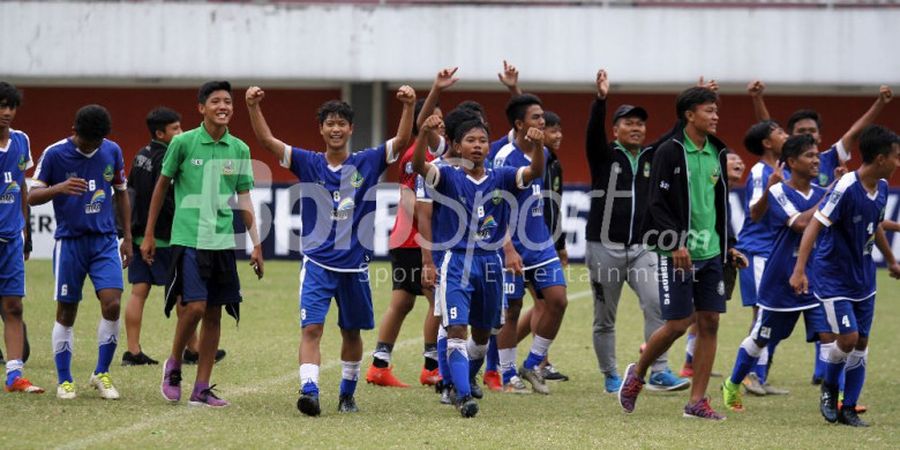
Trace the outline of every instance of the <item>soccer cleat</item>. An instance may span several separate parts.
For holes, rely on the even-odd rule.
[[[175,403],[181,400],[181,388],[182,374],[180,369],[169,368],[169,359],[163,365],[163,377],[161,382],[160,391],[165,400]]]
[[[693,377],[694,373],[693,371],[692,364],[688,363],[685,363],[681,370],[679,374],[680,377],[685,378],[689,378]]]
[[[684,408],[683,417],[688,418],[697,418],[718,421],[723,421],[727,418],[713,410],[709,403],[708,397],[705,397],[701,400],[692,404],[687,404]]]
[[[751,372],[743,379],[742,384],[747,392],[754,395],[761,396],[765,396],[767,393],[763,387],[756,373]]]
[[[101,397],[101,398],[109,400],[116,400],[120,397],[119,393],[113,384],[109,372],[97,374],[92,374],[89,381],[90,385],[97,389]]]
[[[518,375],[515,375],[510,378],[509,382],[503,385],[503,392],[507,393],[518,394],[530,394],[531,392],[522,380]]]
[[[499,391],[503,390],[503,386],[501,377],[498,371],[485,371],[483,378],[483,383],[492,391]]]
[[[454,404],[455,395],[455,391],[451,385],[447,384],[442,384],[440,394],[441,394],[440,401],[441,404],[450,405]]]
[[[820,406],[820,412],[827,422],[834,423],[838,421],[838,410],[837,406],[838,396],[838,391],[837,387],[831,388],[824,383],[821,385]]]
[[[477,380],[474,376],[470,381],[470,388],[471,396],[477,399],[482,399],[484,395],[483,391],[479,385]]]
[[[423,367],[421,372],[419,382],[423,385],[434,386],[442,379],[440,374],[439,369],[429,370]]]
[[[15,392],[34,393],[39,394],[45,392],[44,389],[34,385],[27,379],[21,376],[14,379],[12,384],[5,386],[5,392]]]
[[[739,384],[735,384],[730,381],[730,379],[726,379],[723,383],[722,387],[723,397],[723,404],[731,410],[735,412],[743,412],[744,408],[742,402],[742,393]]]
[[[191,364],[189,365],[197,364],[199,360],[199,353],[195,352],[185,349],[182,356],[182,360],[184,364]],[[227,353],[224,349],[217,349],[214,360],[216,364],[226,357]]]
[[[868,411],[868,407],[864,405],[857,404],[856,406],[855,404],[855,412],[858,414],[863,414],[867,412]],[[837,406],[838,409],[841,409],[843,405],[842,398],[842,394],[841,394],[838,401]]]
[[[762,388],[766,393],[766,395],[787,395],[791,392],[789,390],[775,387],[768,383],[764,383],[766,384],[762,384]]]
[[[605,389],[607,393],[617,393],[620,389],[622,384],[622,380],[618,374],[614,373],[610,375],[605,375]]]
[[[532,369],[528,369],[523,366],[518,369],[520,377],[529,382],[532,386],[533,391],[545,395],[549,395],[550,391],[543,378],[538,368]]]
[[[189,406],[202,406],[214,408],[223,408],[229,406],[229,402],[218,397],[214,392],[216,385],[212,385],[207,388],[202,390],[198,393],[193,393],[189,400]]]
[[[471,396],[467,396],[457,400],[456,405],[457,408],[463,418],[469,418],[473,417],[477,414],[478,410],[478,405],[475,399]]]
[[[343,413],[352,413],[359,412],[359,409],[356,403],[353,395],[343,395],[343,394],[339,396],[338,412]]]
[[[618,399],[620,404],[626,413],[632,413],[635,409],[637,397],[643,388],[645,382],[638,377],[636,371],[636,364],[632,363],[626,369],[624,381],[620,384],[620,388],[618,391]]]
[[[76,398],[76,388],[74,382],[67,381],[58,385],[57,392],[57,398],[65,400],[70,400]]]
[[[848,405],[849,406],[840,408],[838,413],[837,418],[838,423],[855,427],[869,427],[869,424],[858,417],[858,414],[855,408]]]
[[[402,382],[395,377],[392,372],[392,366],[381,368],[371,365],[367,371],[366,378],[367,383],[380,386],[391,387],[406,388],[410,386]]]
[[[568,381],[569,377],[563,374],[556,369],[553,365],[548,363],[544,368],[542,374],[545,381]]]
[[[658,372],[652,373],[646,386],[649,391],[677,391],[687,389],[691,383],[690,379],[677,377],[672,373],[670,369],[666,368],[666,370]]]
[[[125,366],[150,365],[157,365],[159,362],[151,358],[142,352],[136,354],[126,351],[122,357],[122,365]]]
[[[320,415],[321,411],[319,403],[319,398],[317,394],[310,394],[304,393],[301,389],[299,398],[297,402],[297,407],[300,412],[308,416],[314,417]]]

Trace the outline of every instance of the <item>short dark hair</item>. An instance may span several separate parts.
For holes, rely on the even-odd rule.
[[[418,99],[415,104],[414,113],[412,133],[413,136],[418,136],[419,132],[418,119],[421,112],[424,106],[425,99]],[[440,106],[438,102],[435,106],[435,108],[439,108]]]
[[[0,104],[4,104],[15,110],[22,103],[22,96],[20,91],[14,86],[6,82],[0,82]]]
[[[809,119],[814,120],[820,132],[822,127],[820,115],[815,111],[811,109],[802,109],[796,111],[788,118],[787,125],[787,130],[789,134],[793,134],[793,130],[796,123],[802,120]]]
[[[456,109],[469,111],[479,116],[481,120],[487,122],[486,112],[483,106],[479,103],[473,100],[467,100],[462,102],[457,105]]]
[[[447,114],[444,118],[444,132],[446,132],[448,138],[453,139],[456,135],[456,129],[464,123],[474,120],[482,121],[481,116],[472,110],[458,107]]]
[[[762,155],[764,152],[763,140],[768,139],[773,131],[778,127],[777,123],[771,120],[764,120],[751,126],[746,133],[743,141],[746,149],[751,153],[757,155]]]
[[[554,112],[545,110],[544,115],[545,125],[546,127],[561,126],[561,119],[558,114]]]
[[[536,96],[532,94],[522,94],[512,97],[508,102],[505,110],[508,122],[511,127],[515,128],[515,121],[524,119],[528,108],[533,105],[543,106],[541,100]]]
[[[230,96],[232,89],[231,84],[227,81],[208,81],[202,85],[199,89],[198,94],[198,104],[205,104],[211,94],[214,92],[222,90],[229,92]]]
[[[76,135],[84,139],[91,141],[97,141],[106,137],[111,132],[111,119],[107,109],[102,106],[95,104],[83,106],[76,112],[74,127]]]
[[[463,122],[454,128],[453,142],[460,143],[467,133],[474,129],[480,129],[484,131],[487,136],[491,136],[487,125],[482,120],[475,118]]]
[[[782,152],[780,161],[787,164],[788,158],[797,158],[810,148],[816,145],[815,139],[810,135],[804,134],[802,135],[792,136],[787,139],[782,148]]]
[[[695,86],[685,90],[677,97],[676,104],[676,115],[681,121],[686,121],[686,112],[694,110],[697,106],[709,103],[715,103],[719,100],[716,92],[708,88],[699,86]]]
[[[868,125],[862,132],[859,139],[860,150],[864,163],[872,163],[878,155],[886,155],[890,153],[894,144],[900,144],[900,137],[890,129],[880,125]]]
[[[334,115],[345,120],[350,124],[353,125],[354,112],[351,106],[346,102],[338,100],[331,100],[322,104],[317,111],[317,119],[320,126],[327,120],[329,116]]]
[[[177,112],[171,109],[164,107],[157,107],[149,112],[146,118],[146,123],[152,139],[156,139],[155,131],[165,132],[166,127],[171,124],[176,122],[180,122],[181,118]]]

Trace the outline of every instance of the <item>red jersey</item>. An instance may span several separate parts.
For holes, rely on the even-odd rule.
[[[389,238],[389,248],[420,248],[414,239],[417,234],[417,223],[414,210],[410,212],[405,209],[400,205],[397,209],[397,213],[395,222]],[[418,174],[414,171],[411,160],[415,149],[416,142],[414,140],[412,145],[406,150],[400,159],[398,164],[400,169],[399,181],[401,192],[405,188],[409,189],[412,193],[411,198],[415,203],[415,196],[416,182]],[[434,157],[429,151],[426,151],[426,161],[432,161]]]

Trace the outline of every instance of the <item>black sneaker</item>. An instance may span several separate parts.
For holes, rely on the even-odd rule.
[[[569,377],[557,371],[553,365],[548,363],[543,370],[543,377],[545,381],[568,381]]]
[[[354,413],[359,411],[353,395],[340,395],[339,400],[338,411],[342,413]]]
[[[467,396],[463,398],[458,400],[456,404],[458,409],[460,413],[463,418],[469,418],[473,417],[477,414],[478,410],[478,405],[475,399],[471,396]]]
[[[483,398],[483,392],[475,377],[470,380],[470,388],[471,396],[477,399]]]
[[[152,365],[157,365],[159,362],[151,358],[142,352],[136,354],[126,351],[122,357],[122,365],[125,366]]]
[[[195,352],[185,349],[183,353],[183,357],[182,360],[184,364],[188,364],[192,365],[197,364],[199,358],[199,354]],[[217,363],[224,359],[227,353],[224,349],[218,349],[215,356],[215,363]]]
[[[854,427],[869,427],[868,423],[860,419],[856,411],[855,406],[844,405],[838,412],[837,421],[842,424],[848,425]]]
[[[838,397],[838,387],[830,387],[824,384],[821,385],[820,408],[820,412],[827,422],[834,423],[838,421],[838,411],[837,407]]]
[[[318,395],[310,394],[306,394],[301,391],[300,396],[297,402],[297,407],[300,412],[311,417],[319,416],[321,412],[320,408]]]

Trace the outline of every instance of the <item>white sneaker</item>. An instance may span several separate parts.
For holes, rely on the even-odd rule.
[[[58,385],[57,392],[57,398],[65,400],[71,400],[76,398],[75,383],[67,381]]]
[[[90,385],[97,389],[102,399],[114,400],[119,399],[120,396],[117,390],[112,383],[109,373],[92,374],[90,381]]]
[[[531,392],[525,384],[517,375],[513,375],[510,379],[508,383],[504,384],[503,388],[503,392],[507,393],[518,394],[530,394]]]

